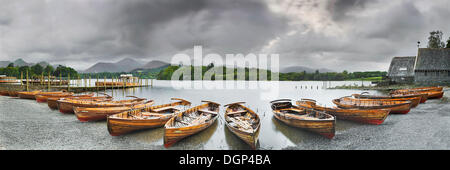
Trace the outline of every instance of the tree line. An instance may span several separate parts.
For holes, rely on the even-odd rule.
[[[383,71],[377,71],[357,72],[349,73],[348,71],[344,71],[340,73],[334,72],[321,73],[317,70],[313,73],[307,73],[306,71],[300,72],[283,73],[279,73],[279,81],[309,81],[307,80],[315,81],[331,81],[354,80],[358,80],[368,78],[376,78],[380,80],[385,78],[387,72]],[[157,77],[158,80],[171,80],[174,72],[180,69],[189,69],[189,67],[191,72],[190,79],[194,81],[194,68],[201,69],[201,79],[205,79],[205,74],[208,70],[213,69],[222,69],[222,74],[220,75],[213,74],[211,80],[220,79],[225,80],[227,76],[234,77],[234,80],[237,80],[240,76],[237,68],[215,67],[210,65],[210,66],[170,66],[160,72]],[[266,71],[267,73],[267,80],[271,80],[271,76],[272,72],[268,70],[244,68],[243,72],[244,74],[245,80],[249,80],[251,71],[256,71],[257,75],[257,80],[259,80],[259,73]],[[177,79],[183,80],[184,76],[181,76]],[[232,75],[226,75],[230,73]]]
[[[47,65],[46,67],[41,66],[40,64],[36,64],[30,67],[31,66],[16,66],[15,67],[13,63],[10,63],[7,67],[1,68],[0,69],[0,74],[3,75],[11,76],[13,77],[20,78],[21,74],[25,79],[28,71],[28,77],[31,78],[38,78],[42,76],[42,75],[46,76],[50,73],[51,76],[60,77],[58,76],[64,77],[68,77],[70,73],[71,78],[72,77],[76,77],[78,76],[78,72],[74,69],[70,67],[59,65],[56,69],[52,66],[51,65]]]

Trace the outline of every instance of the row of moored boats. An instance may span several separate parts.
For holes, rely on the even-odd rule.
[[[62,91],[52,92],[33,91],[29,92],[0,91],[0,95],[36,100],[38,102],[46,102],[51,109],[57,109],[63,113],[74,113],[81,122],[107,120],[107,129],[112,136],[117,136],[140,130],[160,127],[164,127],[164,146],[168,147],[184,138],[197,133],[211,126],[220,116],[220,104],[212,101],[202,101],[201,105],[191,107],[191,102],[178,98],[172,98],[173,102],[159,105],[155,105],[153,100],[131,96],[132,99],[122,100],[115,100],[109,95],[94,96],[94,93],[76,95],[71,92]],[[332,139],[335,135],[336,117],[342,119],[377,125],[382,123],[390,113],[406,114],[412,108],[429,99],[441,98],[444,92],[442,87],[427,87],[423,88],[396,90],[385,96],[376,96],[365,93],[334,99],[333,103],[339,106],[331,108],[318,105],[314,99],[302,99],[294,103],[289,99],[283,99],[272,101],[271,106],[275,118],[289,125],[311,131]],[[223,119],[228,129],[253,148],[256,148],[261,124],[259,116],[251,109],[245,106],[243,101],[225,105],[226,109]]]

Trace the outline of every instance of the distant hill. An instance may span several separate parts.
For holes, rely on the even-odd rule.
[[[142,66],[144,65],[135,60],[130,58],[126,58],[115,63],[99,62],[84,71],[86,73],[90,73],[109,72],[129,72],[133,70]]]
[[[315,69],[303,66],[290,66],[292,67],[288,67],[281,69],[280,70],[281,73],[299,72],[307,71],[305,72],[309,73],[313,73],[317,70],[319,70],[320,73],[331,72],[336,72],[334,71],[329,69],[323,68],[319,69]]]
[[[18,59],[13,62],[14,64],[14,66],[20,66],[18,67],[25,66],[30,66],[33,64],[25,62],[23,59]]]
[[[148,63],[141,67],[137,68],[133,70],[132,71],[132,72],[143,71],[143,72],[147,72],[151,70],[160,70],[169,66],[171,64],[162,61],[156,60],[155,60],[148,62]]]
[[[9,61],[0,61],[0,68],[6,67],[12,62]]]
[[[13,61],[0,61],[0,67],[6,67],[11,63],[13,63],[15,67],[19,66],[18,67],[26,66],[30,66],[30,67],[36,64],[36,63],[29,63],[25,61],[22,59],[18,59],[12,62]],[[43,67],[45,67],[50,64],[49,63],[44,61],[40,61],[42,62],[37,63],[38,64],[42,66]]]

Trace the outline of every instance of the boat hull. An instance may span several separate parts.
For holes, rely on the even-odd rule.
[[[313,108],[317,110],[323,111],[336,117],[339,119],[348,120],[366,124],[379,125],[383,123],[388,116],[391,110],[387,109],[372,109],[368,110],[354,109],[347,109],[331,108],[320,106],[306,102],[297,102],[297,105],[304,107],[311,108]]]
[[[432,92],[426,92],[428,95],[428,99],[439,99],[443,97],[444,93],[443,91],[436,91]]]
[[[0,95],[3,96],[9,96],[9,92],[7,91],[0,91]]]
[[[335,135],[335,123],[336,123],[335,119],[331,120],[309,120],[291,119],[278,112],[274,111],[273,113],[274,113],[275,118],[288,125],[291,126],[299,128],[305,129],[312,132],[317,133],[329,139],[332,139]]]
[[[17,91],[8,91],[10,97],[18,97],[18,95]]]
[[[107,120],[107,124],[108,132],[109,132],[111,136],[118,136],[132,132],[142,130],[163,127],[166,123],[172,117],[169,117],[161,119],[139,120],[121,119],[108,117]]]
[[[22,99],[28,99],[33,100],[37,99],[34,97],[41,92],[18,92],[18,97]]]
[[[260,127],[258,127],[256,131],[253,133],[247,133],[236,129],[228,125],[228,122],[227,124],[227,128],[234,134],[239,138],[249,145],[252,149],[256,149],[256,146],[258,141],[260,129]]]
[[[164,147],[166,147],[166,148],[171,146],[180,140],[187,137],[198,133],[206,129],[216,122],[218,116],[216,116],[204,124],[202,124],[193,126],[177,128],[165,128],[164,133]],[[171,118],[174,119],[175,117]]]
[[[339,103],[339,99],[334,99],[333,102],[335,104],[340,108],[347,109],[388,109],[390,110],[390,114],[408,114],[411,108],[411,102],[404,103],[400,104],[390,105],[384,105],[372,106],[358,105],[344,104],[340,102]]]
[[[96,108],[95,108],[74,107],[74,112],[77,117],[81,122],[94,121],[103,120],[107,119],[108,116],[116,114],[132,109],[132,106],[127,106],[129,107],[108,107],[102,108],[104,107]],[[133,109],[142,109],[146,107],[150,107],[153,103],[154,102],[148,102],[150,103],[142,104],[134,106]]]

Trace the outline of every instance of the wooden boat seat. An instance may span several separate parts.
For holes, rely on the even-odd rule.
[[[198,110],[198,111],[211,114],[217,114],[217,112],[209,111],[210,110],[200,109],[202,110]]]
[[[230,112],[226,114],[228,115],[232,115],[245,113],[248,111],[245,110],[238,110],[240,111]]]
[[[173,109],[177,109],[173,106],[166,106],[168,107],[164,107],[153,109],[151,110],[155,112],[160,112],[166,110]]]

